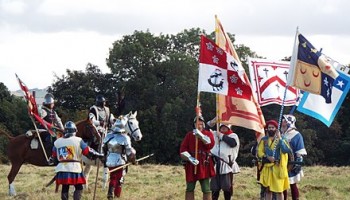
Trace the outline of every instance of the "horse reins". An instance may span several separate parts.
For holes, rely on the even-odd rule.
[[[128,127],[131,132],[130,135],[134,135],[132,134],[139,130],[139,128],[137,128],[133,130],[132,129],[131,125],[130,124],[129,120],[133,118],[130,118],[127,123]]]

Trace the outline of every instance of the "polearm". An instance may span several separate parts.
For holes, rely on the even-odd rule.
[[[47,162],[49,161],[48,157],[43,144],[41,137],[35,122],[32,116],[29,114],[30,116],[30,118],[35,128],[35,130],[36,132],[41,146],[45,157]]]
[[[123,168],[128,166],[132,164],[133,163],[128,163],[126,164],[125,164],[109,171],[109,173],[111,173]],[[144,157],[137,159],[136,162],[138,162],[148,158],[154,155],[154,153],[153,153],[151,154],[150,154]]]
[[[95,200],[96,195],[97,183],[99,171],[100,164],[100,160],[98,160],[97,163],[97,169],[95,181],[95,184],[93,196],[93,200]],[[106,128],[107,128],[105,124],[103,127],[103,135],[102,133],[99,149],[99,153],[102,153],[102,149],[104,137],[107,131]]]
[[[201,115],[200,102],[200,93],[199,91],[197,95],[196,110],[196,117],[195,128],[198,129],[199,123],[199,116]],[[198,137],[195,136],[195,159],[198,160]],[[194,168],[194,173],[196,176],[197,172],[197,165],[195,165]]]

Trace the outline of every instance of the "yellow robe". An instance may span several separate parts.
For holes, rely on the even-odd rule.
[[[264,187],[268,187],[270,191],[278,193],[282,192],[285,190],[289,189],[289,182],[287,165],[288,163],[288,155],[289,154],[280,152],[280,160],[279,164],[272,163],[268,163],[264,164],[263,168],[260,174],[260,182]],[[263,139],[261,140],[258,146],[258,157],[261,158],[265,156],[265,152],[264,148],[265,148]],[[272,148],[271,143],[273,142],[270,137],[268,140],[268,146]]]

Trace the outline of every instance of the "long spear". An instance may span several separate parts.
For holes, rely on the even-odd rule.
[[[123,168],[124,168],[132,164],[133,163],[129,163],[125,164],[114,169],[109,171],[109,173],[111,173]],[[154,153],[150,154],[146,156],[138,159],[135,161],[138,162],[142,160],[146,159],[154,155]]]
[[[97,183],[99,171],[100,161],[99,159],[97,162],[97,169],[95,181],[95,185],[94,189],[93,200],[95,200],[96,195]],[[104,138],[104,137],[106,133],[106,127],[104,124],[103,129],[104,127],[103,132],[101,139],[99,149],[99,153],[102,153],[102,145]]]

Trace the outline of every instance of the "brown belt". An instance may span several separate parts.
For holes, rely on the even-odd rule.
[[[77,160],[62,160],[58,162],[64,163],[71,162],[81,162]]]

